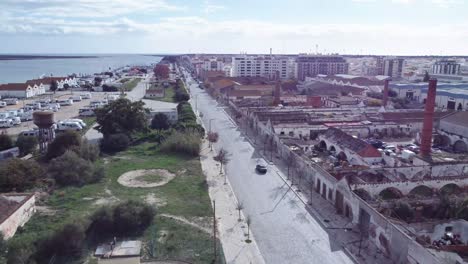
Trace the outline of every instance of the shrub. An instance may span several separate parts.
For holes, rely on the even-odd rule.
[[[152,222],[156,212],[152,207],[141,202],[137,201],[127,201],[119,204],[114,207],[103,207],[97,210],[91,217],[91,223],[87,232],[92,240],[97,241],[101,241],[116,235],[123,236],[131,236],[140,235]]]
[[[0,134],[0,151],[6,150],[12,148],[13,146],[13,142],[10,136],[6,134]]]
[[[169,152],[183,154],[191,156],[199,156],[199,148],[201,140],[199,135],[195,133],[185,133],[175,132],[167,138],[161,145],[161,151],[165,152]]]
[[[81,144],[81,137],[77,132],[71,131],[67,131],[65,132],[57,135],[55,139],[49,144],[46,155],[46,159],[49,160],[58,157],[62,155],[68,150],[72,149],[74,147],[79,147]]]
[[[88,160],[93,162],[97,160],[99,156],[100,152],[99,148],[96,144],[92,144],[90,143],[85,139],[83,139],[81,145],[74,148],[73,147],[73,151],[77,153],[82,159]]]
[[[33,187],[38,179],[42,178],[44,174],[42,167],[34,160],[23,160],[14,158],[6,161],[1,164],[0,169],[0,190],[7,192],[15,190],[21,192]]]
[[[32,136],[26,136],[20,135],[16,141],[16,145],[19,149],[21,155],[23,156],[33,152],[37,147],[38,143],[38,141],[36,137]]]
[[[50,260],[54,255],[60,259],[60,257],[77,257],[81,256],[83,249],[86,236],[83,228],[81,224],[73,223],[65,225],[62,229],[57,231],[50,236],[44,239],[38,243],[39,247],[37,251],[34,255],[38,263],[49,263]]]
[[[150,206],[138,201],[128,201],[120,204],[115,207],[113,213],[113,217],[115,230],[118,234],[123,235],[132,235],[141,234],[151,223],[153,219],[155,214],[155,210]]]
[[[115,86],[112,86],[105,84],[101,86],[103,87],[102,88],[103,92],[116,92],[120,90]]]
[[[52,160],[49,165],[48,172],[49,176],[53,178],[59,185],[66,186],[72,185],[75,186],[81,186],[87,183],[92,183],[97,181],[102,177],[102,173],[99,168],[95,168],[95,167],[90,161],[80,158],[75,152],[71,151],[67,151],[66,153],[59,157]]]
[[[153,129],[162,130],[166,130],[170,128],[170,123],[168,119],[167,115],[166,115],[162,113],[158,113],[156,114],[155,114],[151,122],[151,128]]]
[[[188,101],[190,98],[186,91],[181,89],[184,89],[182,88],[180,89],[177,89],[174,95],[174,98],[176,102],[179,102]]]
[[[106,152],[111,153],[125,150],[130,144],[130,139],[126,134],[120,133],[118,134],[113,134],[107,135],[100,141],[101,150]]]
[[[29,263],[31,263],[30,260],[31,256],[34,254],[35,250],[34,245],[33,247],[32,243],[28,243],[22,240],[12,240],[14,241],[9,241],[8,246],[8,252],[6,256],[7,260],[7,264]]]

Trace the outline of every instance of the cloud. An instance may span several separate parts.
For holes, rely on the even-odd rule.
[[[169,11],[175,11],[186,10],[188,7],[169,4],[166,0],[141,0],[137,1],[133,0],[0,0],[0,9],[8,11],[11,14],[27,16],[44,17],[65,17],[69,18],[86,17],[111,17],[135,13],[143,13]]]
[[[209,1],[204,1],[203,13],[204,12],[206,14],[216,13],[217,12],[226,9],[226,7],[222,5],[220,5],[214,4]]]

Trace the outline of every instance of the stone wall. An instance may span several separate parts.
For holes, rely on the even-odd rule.
[[[4,239],[8,239],[14,236],[16,232],[18,227],[22,227],[32,216],[35,212],[35,198],[34,194],[25,197],[20,207],[12,214],[2,223],[0,225],[0,232],[4,234]]]

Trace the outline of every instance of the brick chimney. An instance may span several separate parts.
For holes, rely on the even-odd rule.
[[[389,79],[385,80],[384,84],[383,97],[383,106],[386,107],[388,102],[389,86],[389,80],[387,80]]]
[[[421,142],[421,146],[420,150],[421,152],[421,156],[426,157],[430,156],[432,144],[432,138],[433,124],[434,114],[435,102],[437,83],[437,79],[430,79],[429,84],[425,106],[424,118],[422,131]]]
[[[281,82],[279,74],[279,71],[277,71],[275,75],[276,84],[275,85],[274,95],[274,99],[273,103],[275,107],[281,103]]]

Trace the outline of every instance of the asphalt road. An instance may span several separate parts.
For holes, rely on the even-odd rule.
[[[280,264],[289,263],[299,264],[304,263],[332,264],[345,263],[353,263],[337,244],[331,243],[328,235],[314,218],[309,215],[301,201],[288,188],[278,175],[279,171],[274,165],[269,165],[267,174],[261,175],[257,174],[254,169],[257,162],[261,157],[252,146],[241,134],[236,126],[225,112],[210,96],[193,83],[189,86],[193,97],[191,101],[193,108],[197,104],[198,111],[202,113],[204,126],[208,129],[211,121],[212,130],[219,133],[219,142],[215,144],[218,149],[222,147],[231,154],[230,161],[227,165],[226,172],[236,196],[244,204],[244,214],[252,219],[251,229],[266,263],[276,263]],[[188,77],[186,82],[190,84],[192,79]]]

